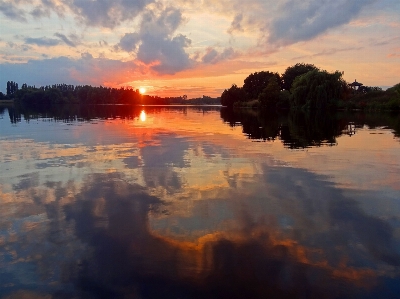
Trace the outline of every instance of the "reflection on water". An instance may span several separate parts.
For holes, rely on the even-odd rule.
[[[360,113],[335,113],[323,114],[312,112],[295,111],[285,112],[269,112],[247,109],[235,110],[221,109],[221,115],[222,119],[233,127],[238,125],[243,127],[243,133],[251,139],[267,141],[280,139],[287,148],[302,148],[325,145],[336,145],[336,137],[346,134],[350,136],[355,134],[357,130],[366,125],[371,128],[382,127],[387,127],[393,129],[393,132],[396,137],[400,137],[400,117],[395,114],[391,115],[389,114],[367,115]]]
[[[400,293],[400,187],[399,117],[387,115],[380,116],[337,114],[325,117],[301,114],[268,115],[252,111],[230,112],[218,108],[101,106],[95,107],[71,107],[45,111],[3,110],[0,119],[0,298],[203,298],[394,298]],[[302,151],[292,151],[293,148],[307,148]]]
[[[141,118],[139,119],[143,122],[146,121],[146,114],[144,110],[142,110],[139,117]]]

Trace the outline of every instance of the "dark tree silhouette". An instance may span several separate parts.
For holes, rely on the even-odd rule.
[[[249,75],[244,81],[243,89],[246,93],[249,99],[257,99],[261,92],[266,88],[268,84],[270,79],[275,76],[277,82],[280,87],[281,85],[281,79],[280,74],[267,71],[262,71],[260,72],[256,72]]]
[[[298,63],[294,65],[289,67],[288,67],[282,75],[282,81],[283,81],[282,85],[283,89],[290,91],[290,90],[295,79],[299,76],[307,73],[310,71],[314,70],[318,70],[318,68],[314,65],[312,64]]]
[[[12,81],[8,81],[7,84],[7,96],[10,96],[14,94],[18,91],[18,83]]]
[[[297,77],[293,83],[292,89],[292,96],[291,98],[293,107],[309,109],[325,109],[331,106],[340,99],[345,85],[342,77],[342,73],[338,71],[334,73],[329,73],[326,71],[314,70]]]
[[[246,94],[243,89],[234,84],[228,90],[224,90],[224,91],[221,96],[221,104],[230,108],[232,108],[235,102],[244,101],[246,100]]]
[[[271,108],[276,106],[280,98],[280,87],[277,80],[275,76],[272,76],[269,80],[268,84],[267,85],[259,95],[258,99],[259,99],[261,106]]]

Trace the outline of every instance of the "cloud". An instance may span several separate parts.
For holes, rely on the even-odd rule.
[[[60,38],[58,39],[44,37],[36,38],[28,37],[24,39],[25,43],[26,44],[31,45],[35,45],[45,47],[51,47],[55,46],[60,45],[61,41],[65,43],[67,45],[71,47],[75,47],[79,43],[79,39],[77,35],[73,34],[69,35],[69,37],[68,37],[63,34],[57,32],[53,36]]]
[[[277,1],[267,0],[248,0],[244,10],[243,1],[235,0],[221,0],[217,2],[209,0],[204,0],[202,8],[215,15],[215,13],[233,19],[226,31],[229,34],[240,32],[247,36],[251,36],[258,39],[258,45],[270,47],[275,51],[277,47],[288,45],[301,41],[309,40],[324,33],[330,29],[346,24],[353,20],[361,13],[363,9],[378,1],[376,0],[360,0],[356,1],[340,0],[335,1],[323,0],[309,0],[305,1],[289,0],[281,0]]]
[[[289,0],[280,6],[277,16],[267,26],[269,30],[268,42],[274,44],[283,45],[311,39],[323,33],[329,29],[334,28],[347,23],[356,16],[357,16],[364,7],[376,1],[374,0],[364,0],[354,1],[340,0],[334,1],[322,0],[312,0],[304,2]]]
[[[129,52],[136,50],[137,46],[137,45],[140,41],[140,37],[138,33],[127,33],[121,38],[120,42],[117,47],[118,49],[118,47],[123,50]]]
[[[66,12],[72,12],[81,23],[90,26],[97,26],[109,28],[113,28],[119,25],[126,20],[131,20],[138,16],[146,7],[148,4],[156,2],[153,0],[115,0],[111,1],[99,0],[44,0],[31,1],[23,0],[12,2],[8,2],[0,0],[0,11],[8,18],[18,21],[27,21],[25,16],[26,11],[20,8],[29,5],[35,5],[31,10],[29,14],[37,19],[44,17],[49,17],[52,10],[60,17],[64,17]]]
[[[151,34],[148,34],[143,37],[138,53],[137,58],[146,64],[155,63],[151,68],[161,74],[172,74],[188,68],[191,66],[192,62],[188,55],[184,49],[190,45],[191,41],[186,36],[179,34],[178,36],[171,38],[163,38],[161,39]]]
[[[111,28],[121,24],[121,22],[135,18],[147,5],[154,2],[153,0],[116,0],[112,1],[96,0],[86,1],[88,0],[74,0],[66,2],[69,7],[78,17],[82,22],[90,26],[99,26]]]
[[[49,17],[50,15],[50,11],[41,6],[36,6],[30,13],[33,17],[38,19],[44,17]]]
[[[25,22],[27,21],[25,17],[25,11],[16,7],[14,4],[8,2],[0,1],[0,11],[8,18],[16,21]]]
[[[72,39],[77,39],[77,36],[75,35],[70,35],[71,39],[67,38],[64,34],[58,33],[56,33],[53,35],[59,38],[66,44],[69,46],[74,47],[76,47],[76,42],[72,41]]]
[[[239,13],[235,15],[234,19],[231,24],[231,26],[228,30],[227,32],[230,34],[231,34],[235,31],[243,31],[243,29],[241,25],[241,23],[243,19],[243,14],[241,13]]]
[[[359,51],[363,49],[365,47],[348,47],[344,48],[335,48],[325,49],[322,51],[309,55],[305,55],[294,57],[293,56],[292,60],[300,60],[306,58],[312,58],[320,56],[330,56],[336,54],[336,53],[354,51]]]
[[[20,45],[13,42],[7,42],[7,46],[10,48],[17,50],[27,52],[25,51],[29,51],[33,48],[32,47],[26,44]]]
[[[207,47],[206,53],[202,58],[202,62],[207,64],[209,63],[214,64],[227,59],[232,58],[235,54],[235,52],[233,48],[232,47],[224,49],[221,53],[218,53],[214,48],[210,47],[208,49]]]
[[[60,44],[60,40],[43,37],[39,38],[33,38],[27,37],[29,38],[25,38],[25,43],[30,45],[34,45],[48,47],[56,46]]]
[[[146,64],[151,65],[151,69],[161,74],[172,74],[188,68],[194,63],[184,49],[190,46],[191,40],[184,35],[180,34],[174,35],[178,27],[185,21],[180,10],[172,7],[168,7],[160,12],[150,11],[150,10],[143,14],[139,30],[136,32],[125,34],[115,48],[123,50],[128,52],[137,51],[137,59]]]
[[[48,16],[46,11],[51,10],[57,13],[58,16],[63,17],[64,17],[65,12],[66,8],[65,7],[60,1],[56,0],[41,0],[42,5],[43,6],[39,8],[46,14],[41,15],[44,16]]]

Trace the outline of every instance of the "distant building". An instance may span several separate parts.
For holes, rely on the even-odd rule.
[[[350,87],[354,90],[358,90],[360,86],[361,87],[363,84],[361,83],[356,81],[356,78],[354,82],[349,84]]]

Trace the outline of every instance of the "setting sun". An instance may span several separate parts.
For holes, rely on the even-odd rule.
[[[146,92],[146,88],[142,87],[140,87],[139,90],[140,94],[144,94]]]

